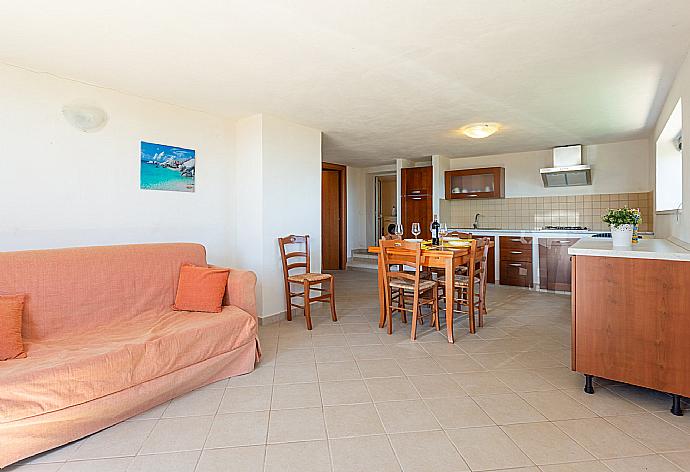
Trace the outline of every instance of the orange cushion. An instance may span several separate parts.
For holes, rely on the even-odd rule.
[[[25,358],[26,354],[24,350],[21,330],[23,309],[24,305],[25,295],[0,295],[0,361],[21,358]]]
[[[202,267],[186,264],[181,267],[178,285],[178,289],[173,307],[176,310],[220,313],[222,309],[222,303],[228,281],[229,269]]]

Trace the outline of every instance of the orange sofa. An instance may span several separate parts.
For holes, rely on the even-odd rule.
[[[0,467],[78,439],[124,420],[189,391],[225,378],[251,372],[259,358],[255,296],[256,276],[250,271],[230,270],[222,313],[172,311],[180,266],[184,263],[206,265],[205,248],[197,244],[174,243],[77,248],[0,253],[0,294],[26,293],[27,300],[24,312],[23,329],[27,358],[0,362]]]

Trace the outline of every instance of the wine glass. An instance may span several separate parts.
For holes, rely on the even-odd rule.
[[[395,225],[394,234],[397,235],[401,240],[404,233],[404,226],[401,224],[397,224]]]
[[[441,248],[443,251],[444,239],[448,232],[448,227],[446,223],[441,223],[438,230],[440,236],[441,242]]]
[[[421,233],[421,228],[419,223],[415,222],[416,223],[412,223],[412,226],[411,231],[415,238],[415,239],[419,239],[418,238]]]

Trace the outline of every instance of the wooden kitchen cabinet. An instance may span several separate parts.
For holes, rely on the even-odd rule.
[[[495,283],[495,245],[492,245],[489,249],[488,253],[487,270],[487,283]],[[493,242],[495,242],[495,236],[484,236],[489,238]]]
[[[532,259],[532,237],[525,237],[500,236],[500,284],[525,287],[533,287]]]
[[[539,238],[539,266],[540,288],[555,291],[571,291],[571,260],[568,254],[568,248],[577,242],[580,238]]]
[[[505,171],[503,167],[489,167],[482,168],[455,170],[445,172],[445,185],[446,199],[468,199],[491,198],[505,198]]]
[[[430,226],[433,216],[432,202],[433,182],[433,177],[432,166],[425,167],[403,168],[401,174],[401,222],[404,228],[404,238],[413,238],[411,231],[412,223],[416,222],[420,224],[421,231],[420,238],[427,239],[431,238]]]

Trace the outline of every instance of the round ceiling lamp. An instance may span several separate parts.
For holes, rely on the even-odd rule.
[[[459,130],[466,136],[475,139],[480,139],[488,137],[495,133],[501,126],[497,123],[486,122],[488,123],[476,123],[468,124]]]
[[[84,132],[96,132],[104,127],[108,120],[108,115],[103,109],[94,106],[76,105],[65,105],[62,110],[62,113],[68,123],[74,127]]]

